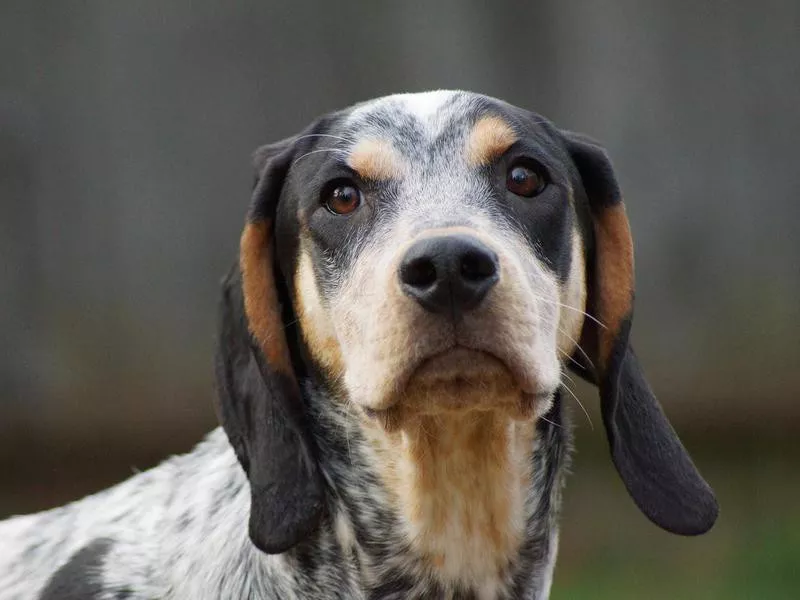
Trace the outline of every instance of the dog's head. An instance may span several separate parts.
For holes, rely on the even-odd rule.
[[[695,468],[649,388],[629,342],[634,295],[632,242],[621,196],[610,161],[602,147],[583,136],[560,130],[542,117],[491,98],[465,93],[438,92],[382,98],[324,117],[297,136],[259,149],[254,155],[258,176],[241,242],[239,264],[225,282],[218,356],[221,419],[253,488],[249,534],[257,546],[267,552],[282,552],[313,531],[323,510],[325,492],[298,380],[307,375],[328,390],[332,402],[351,402],[367,420],[391,431],[420,415],[500,410],[515,419],[537,419],[548,412],[566,364],[597,385],[613,461],[636,504],[655,524],[678,534],[699,534],[710,528],[718,514],[714,496]]]

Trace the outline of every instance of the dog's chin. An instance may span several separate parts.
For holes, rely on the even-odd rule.
[[[432,413],[466,410],[490,410],[500,397],[504,399],[512,395],[518,395],[521,391],[508,367],[496,357],[485,352],[459,347],[433,356],[423,361],[414,371],[408,381],[404,400],[408,403],[420,402],[419,411]]]
[[[517,377],[505,362],[487,352],[460,347],[456,347],[427,358],[413,369],[390,407],[383,410],[366,410],[368,415],[376,419],[388,430],[395,429],[412,420],[425,416],[452,417],[473,413],[499,413],[516,420],[533,418],[540,414],[543,404],[549,403],[552,393],[530,393],[523,390]]]

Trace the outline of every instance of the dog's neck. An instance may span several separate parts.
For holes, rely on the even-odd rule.
[[[559,468],[564,457],[561,428],[490,411],[481,411],[404,419],[402,426],[388,430],[363,416],[352,405],[339,413],[342,420],[332,424],[340,436],[344,429],[348,441],[334,453],[340,456],[327,467],[343,498],[343,512],[336,517],[337,536],[358,548],[360,559],[373,567],[366,570],[385,580],[404,573],[430,589],[473,590],[477,598],[513,597],[512,590],[543,589],[548,586],[555,552]],[[561,409],[558,403],[547,419],[560,421]],[[348,496],[353,481],[359,484],[358,497]]]
[[[526,521],[526,501],[530,487],[535,428],[533,422],[512,421],[507,415],[491,412],[476,412],[442,416],[421,416],[408,420],[400,430],[389,433],[372,429],[370,437],[378,469],[393,505],[399,514],[411,547],[445,581],[468,582],[478,587],[486,587],[502,580],[503,574],[522,544]]]

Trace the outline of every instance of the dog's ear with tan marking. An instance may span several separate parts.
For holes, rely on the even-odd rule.
[[[590,366],[579,352],[573,357],[586,368],[578,373],[599,386],[602,414],[613,461],[628,491],[637,505],[651,521],[668,531],[683,535],[700,535],[711,528],[718,514],[718,505],[712,490],[700,475],[662,410],[647,381],[629,341],[633,310],[634,288],[633,246],[626,212],[611,163],[604,149],[595,142],[578,134],[563,132],[567,148],[581,177],[593,226],[587,263],[587,312],[604,325],[586,319],[580,343],[594,364]]]
[[[316,450],[308,430],[303,403],[284,331],[284,316],[289,302],[274,256],[273,226],[282,185],[293,156],[292,139],[257,150],[254,158],[259,175],[255,185],[249,215],[241,238],[239,261],[223,283],[216,365],[218,392],[218,415],[250,483],[251,495],[249,534],[254,544],[265,553],[283,553],[311,534],[318,525],[324,506],[324,488],[315,455]]]

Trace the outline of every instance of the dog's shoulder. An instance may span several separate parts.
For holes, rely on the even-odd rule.
[[[40,513],[14,517],[0,523],[0,600],[17,599],[125,598],[131,600],[163,596],[161,590],[169,585],[166,577],[158,573],[167,565],[190,564],[203,547],[214,553],[214,544],[203,544],[208,524],[224,525],[223,521],[234,521],[240,511],[242,523],[227,523],[228,527],[241,530],[246,519],[246,483],[223,432],[218,429],[213,432],[190,453],[172,458],[149,470],[138,473],[117,485],[67,505]],[[244,511],[234,510],[240,504]]]

